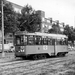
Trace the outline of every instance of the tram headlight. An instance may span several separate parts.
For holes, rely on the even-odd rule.
[[[25,51],[23,50],[22,50],[23,52]]]
[[[20,51],[20,52],[24,52],[24,49],[23,49],[21,50]]]
[[[21,52],[24,52],[24,46],[21,46],[20,49]]]
[[[22,53],[22,50],[21,51]]]
[[[20,52],[19,50],[18,52]]]

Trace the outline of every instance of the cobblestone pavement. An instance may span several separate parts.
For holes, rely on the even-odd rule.
[[[21,60],[21,59],[16,61],[15,59],[14,62],[11,58],[10,60],[12,61],[1,62],[0,63],[0,75],[75,75],[75,71],[74,73],[75,69],[75,51],[71,51],[64,57],[58,57],[45,59],[39,60]],[[0,60],[4,60],[2,59],[0,59]]]

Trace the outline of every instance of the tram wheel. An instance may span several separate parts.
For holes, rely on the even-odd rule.
[[[44,59],[46,58],[46,55],[41,55],[41,58]]]
[[[24,60],[28,57],[25,56],[23,56],[22,59]]]
[[[41,55],[38,55],[38,59],[41,59]]]
[[[33,55],[33,59],[36,60],[38,59],[38,56],[37,55]]]
[[[62,53],[58,53],[57,56],[60,57],[62,56]]]
[[[57,56],[61,57],[65,56],[65,53],[58,53]]]
[[[62,56],[65,56],[65,54],[64,52]]]

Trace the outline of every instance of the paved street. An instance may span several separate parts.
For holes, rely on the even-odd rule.
[[[0,62],[0,75],[75,75],[75,51],[71,51],[64,57],[57,57],[45,59],[39,60],[33,60],[35,61],[31,60],[21,60],[23,59],[17,60],[18,59],[14,60],[14,53],[7,53],[6,55],[7,57],[2,59],[1,57]]]

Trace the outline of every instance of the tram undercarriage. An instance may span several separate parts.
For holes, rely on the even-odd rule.
[[[58,52],[57,55],[49,55],[48,53],[38,54],[34,54],[22,55],[17,56],[17,55],[14,57],[20,57],[24,59],[28,59],[27,58],[35,60],[40,59],[45,59],[51,57],[60,57],[64,56],[69,52]]]

